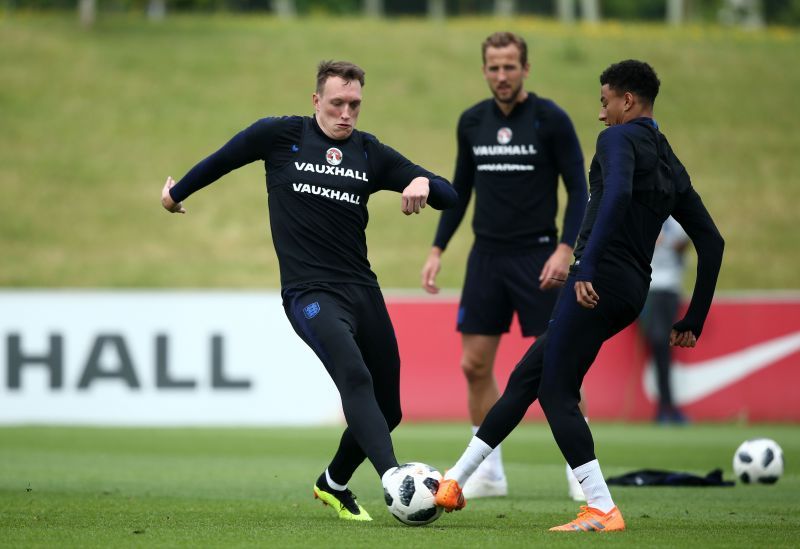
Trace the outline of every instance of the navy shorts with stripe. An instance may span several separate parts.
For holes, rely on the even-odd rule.
[[[560,289],[539,290],[539,276],[544,265],[554,250],[553,245],[534,248],[530,253],[514,255],[486,253],[473,248],[469,255],[465,280],[458,313],[457,330],[465,334],[498,335],[508,332],[515,310],[518,315],[523,337],[537,336],[545,331]]]

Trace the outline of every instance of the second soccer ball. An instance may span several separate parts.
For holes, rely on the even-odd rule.
[[[751,483],[774,484],[779,479],[783,472],[784,466],[782,449],[774,440],[763,438],[746,440],[736,450],[733,460],[733,468],[736,475],[743,483]]]

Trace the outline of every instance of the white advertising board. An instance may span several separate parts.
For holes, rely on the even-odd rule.
[[[0,424],[167,425],[289,425],[341,423],[340,397],[322,364],[295,333],[285,315],[278,292],[159,291],[0,291]]]

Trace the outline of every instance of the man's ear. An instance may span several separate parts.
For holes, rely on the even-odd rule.
[[[624,111],[627,111],[626,112],[632,108],[636,102],[636,99],[634,95],[630,92],[625,92],[623,97],[624,97],[625,102],[624,107]]]

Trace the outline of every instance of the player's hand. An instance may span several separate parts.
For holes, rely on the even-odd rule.
[[[438,247],[434,246],[428,256],[422,270],[421,277],[422,286],[425,291],[431,294],[437,294],[439,289],[435,282],[441,267],[441,260],[440,258],[442,250]]]
[[[672,328],[670,335],[670,340],[669,342],[670,346],[691,348],[696,347],[697,339],[694,333],[689,330],[683,332],[679,332]]]
[[[162,190],[161,201],[162,205],[168,212],[185,214],[186,212],[181,202],[176,203],[172,198],[169,192],[170,189],[175,186],[175,180],[169,175]]]
[[[403,191],[401,201],[401,209],[405,215],[409,215],[413,213],[417,214],[426,206],[429,193],[429,182],[428,178],[422,177],[415,177]]]
[[[591,282],[587,281],[577,281],[574,286],[576,297],[578,304],[585,308],[591,309],[595,308],[599,300],[599,296],[594,290]]]
[[[563,287],[566,281],[573,250],[570,246],[560,243],[548,259],[545,264],[539,276],[540,289],[545,290]]]

